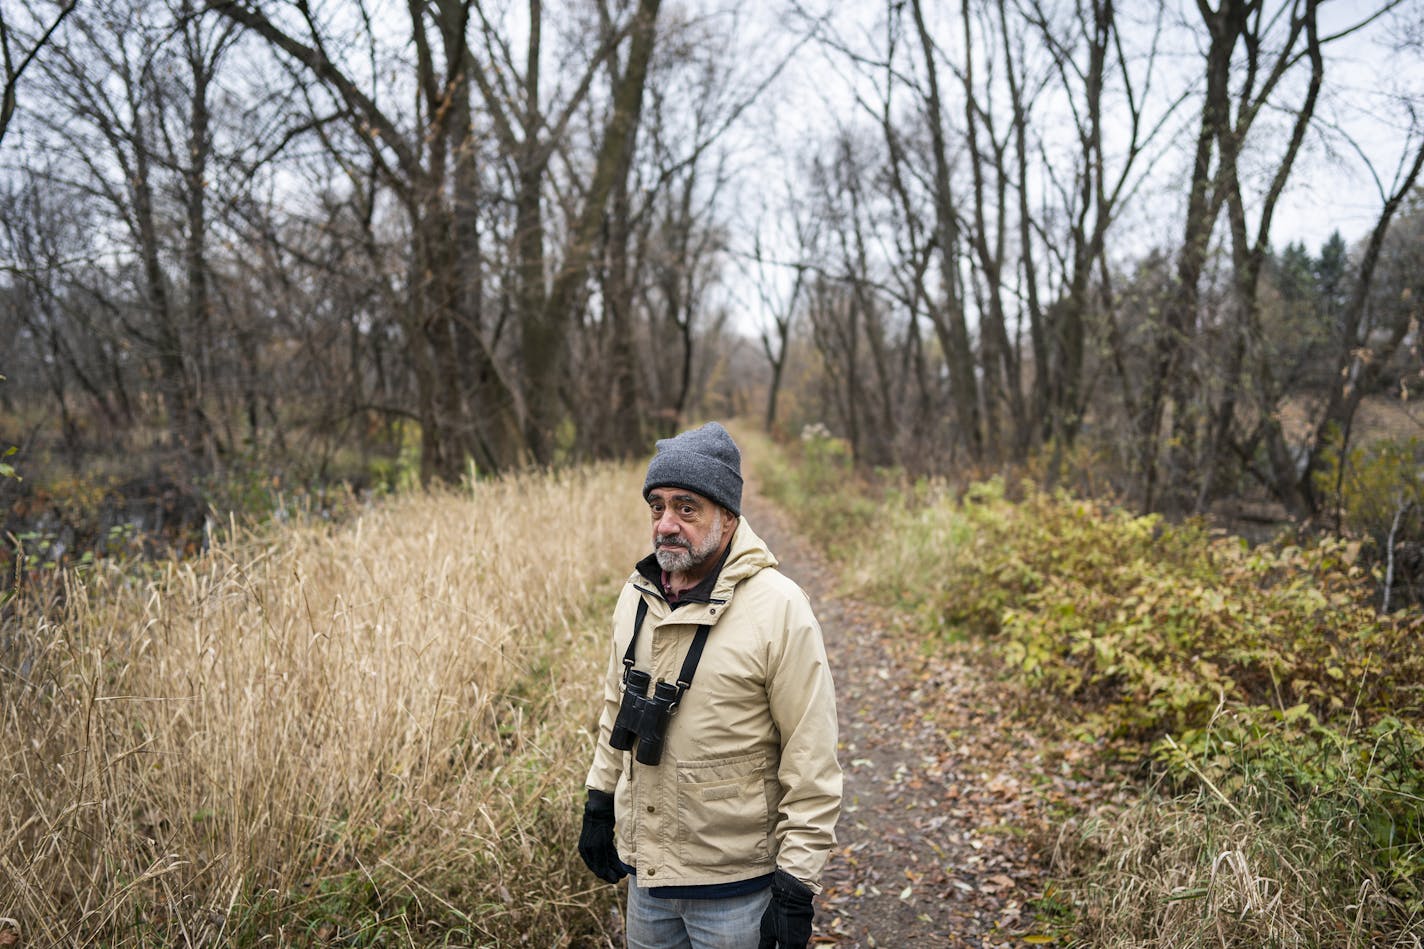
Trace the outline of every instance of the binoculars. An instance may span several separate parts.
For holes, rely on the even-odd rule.
[[[615,749],[628,752],[637,742],[636,761],[646,765],[657,765],[661,758],[666,730],[672,713],[678,704],[681,689],[675,684],[660,680],[654,686],[652,696],[646,694],[652,678],[650,674],[640,670],[628,668],[624,681],[625,688],[618,714],[610,734],[609,743]]]

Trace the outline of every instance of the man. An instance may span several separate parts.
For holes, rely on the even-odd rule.
[[[805,949],[811,936],[813,895],[834,838],[842,791],[833,687],[820,630],[804,592],[775,568],[778,562],[741,516],[740,451],[722,425],[711,423],[658,443],[642,489],[652,516],[654,552],[637,565],[614,611],[614,634],[580,844],[581,856],[595,874],[611,884],[631,873],[626,917],[628,949]]]

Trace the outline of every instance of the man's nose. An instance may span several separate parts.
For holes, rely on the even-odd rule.
[[[679,532],[680,525],[671,510],[665,510],[655,523],[655,531],[658,536],[676,534]]]

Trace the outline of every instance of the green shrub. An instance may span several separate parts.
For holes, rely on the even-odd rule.
[[[0,461],[0,478],[7,479],[12,479],[18,481],[22,479],[10,461]],[[2,453],[0,453],[0,458],[9,458],[18,452],[18,446],[10,446]]]
[[[1409,570],[1399,563],[1391,574],[1387,566],[1401,551],[1424,550],[1424,441],[1416,437],[1407,439],[1383,439],[1341,454],[1337,447],[1327,452],[1325,468],[1316,475],[1315,486],[1320,496],[1327,499],[1340,532],[1363,541],[1365,557],[1374,564],[1385,589],[1380,602],[1385,606],[1424,602],[1424,575],[1419,568],[1420,556],[1410,558]]]
[[[1353,561],[1352,547],[1332,540],[1309,546],[1249,548],[1237,539],[1212,535],[1197,522],[1176,526],[1100,504],[1025,488],[1022,501],[1009,502],[999,481],[972,488],[960,502],[946,496],[924,507],[891,512],[885,533],[894,537],[863,559],[863,585],[939,615],[939,627],[991,638],[1004,661],[1030,684],[1080,701],[1104,714],[1117,732],[1145,737],[1205,724],[1223,701],[1285,709],[1302,704],[1324,718],[1351,707],[1372,715],[1408,702],[1424,678],[1424,670],[1411,645],[1424,624],[1416,613],[1382,618],[1368,605],[1368,576]]]
[[[1316,475],[1315,485],[1321,496],[1332,499],[1339,508],[1342,528],[1372,539],[1382,546],[1397,516],[1403,512],[1402,529],[1415,540],[1424,535],[1424,440],[1413,437],[1408,439],[1384,439],[1351,449],[1342,455],[1337,445],[1326,453],[1324,469]]]
[[[1252,547],[1193,522],[1177,524],[1026,485],[1015,500],[997,478],[957,492],[941,481],[908,486],[885,477],[875,492],[829,462],[831,451],[811,440],[798,450],[805,461],[777,460],[775,495],[811,530],[828,523],[856,590],[916,614],[929,641],[970,637],[987,642],[1009,672],[1069,714],[1084,739],[1134,740],[1162,782],[1137,809],[1084,821],[1070,837],[1055,905],[1075,911],[1075,936],[1093,945],[1407,945],[1424,912],[1424,715],[1424,661],[1418,648],[1424,617],[1416,608],[1383,616],[1373,607],[1373,579],[1359,544],[1336,540]],[[1380,453],[1346,482],[1359,517],[1413,455]]]
[[[1365,727],[1343,720],[1325,725],[1303,705],[1284,710],[1233,706],[1206,727],[1185,730],[1179,737],[1167,737],[1154,744],[1154,756],[1166,766],[1170,785],[1185,790],[1198,784],[1238,812],[1248,809],[1282,826],[1312,827],[1324,839],[1347,841],[1357,877],[1371,876],[1397,903],[1417,911],[1424,907],[1424,810],[1424,729],[1387,714]]]

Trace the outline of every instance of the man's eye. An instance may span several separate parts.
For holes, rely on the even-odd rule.
[[[696,512],[694,509],[688,506],[684,506],[680,511],[681,515],[685,517],[689,517]]]

